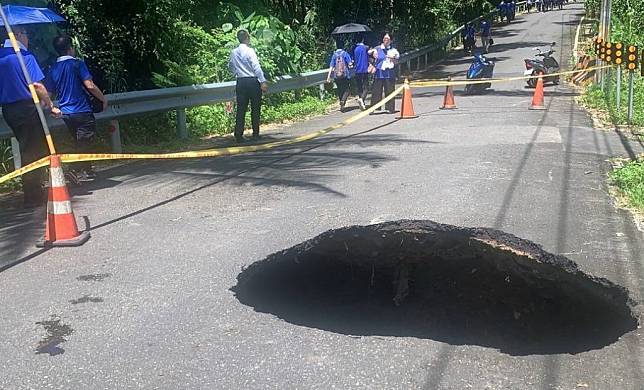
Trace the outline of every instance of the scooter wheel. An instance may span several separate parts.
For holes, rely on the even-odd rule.
[[[531,88],[536,88],[537,80],[539,79],[533,78],[531,79],[527,79],[527,85]]]

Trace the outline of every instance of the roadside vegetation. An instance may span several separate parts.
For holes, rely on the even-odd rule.
[[[611,181],[625,199],[627,206],[634,208],[640,212],[644,212],[644,155],[637,160],[633,161],[628,161],[616,167],[610,175]]]
[[[610,41],[637,45],[640,50],[644,47],[644,0],[612,0],[612,13]],[[617,106],[616,71],[611,70],[610,77],[606,89],[602,91],[599,86],[592,85],[587,88],[581,101],[590,108],[606,112],[614,125],[623,125],[627,123],[628,71],[622,71],[621,96],[621,106],[618,111]],[[644,78],[642,78],[638,69],[635,73],[634,86],[634,99],[633,126],[644,127]],[[600,12],[601,0],[586,0],[585,5],[588,15],[598,17]]]
[[[604,113],[607,120],[616,126],[627,125],[628,96],[628,72],[623,70],[622,75],[621,91],[617,91],[616,84],[616,71],[611,70],[605,89],[593,84],[587,87],[581,99],[582,104],[591,109]],[[644,155],[634,160],[620,160],[614,164],[613,171],[609,174],[611,184],[616,190],[620,203],[634,210],[640,215],[644,210]],[[612,0],[612,15],[610,41],[637,45],[640,50],[644,47],[644,0]],[[644,80],[638,69],[635,73],[634,82],[632,136],[641,140],[644,138]],[[585,5],[587,14],[592,17],[598,18],[600,13],[601,0],[586,0]],[[617,97],[620,93],[621,102],[620,109],[617,109]]]

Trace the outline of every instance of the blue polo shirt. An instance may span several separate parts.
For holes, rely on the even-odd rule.
[[[354,53],[355,73],[358,74],[364,74],[368,73],[368,46],[363,43],[358,43],[354,49]]]
[[[82,82],[93,78],[84,62],[68,55],[58,58],[56,63],[52,66],[45,82],[48,91],[57,95],[58,105],[63,114],[93,113],[89,102]]]
[[[377,47],[376,46],[377,56],[374,66],[376,67],[375,79],[396,79],[396,74],[395,67],[387,69],[382,69],[383,62],[385,61],[387,52],[388,50],[393,49],[393,45],[385,49],[381,45]]]
[[[337,58],[341,56],[344,60],[346,68],[346,78],[349,79],[351,78],[351,73],[349,69],[349,65],[351,62],[351,58],[349,54],[345,51],[341,49],[337,49],[334,53],[332,57],[330,62],[330,66],[331,68],[335,68],[337,62]],[[336,77],[334,72],[334,78]]]
[[[480,26],[481,28],[481,35],[484,36],[490,36],[491,34],[491,27],[490,23],[486,21],[482,21]]]
[[[1,47],[0,52],[0,105],[8,104],[26,100],[32,100],[27,81],[21,69],[17,55],[11,47]],[[32,82],[40,82],[44,79],[44,75],[33,54],[26,50],[21,49],[21,53],[25,60],[26,66]]]

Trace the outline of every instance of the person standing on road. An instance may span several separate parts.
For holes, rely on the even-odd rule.
[[[486,20],[482,20],[480,26],[481,43],[482,43],[483,52],[487,54],[489,50],[490,43],[491,37],[491,23],[490,23]]]
[[[331,58],[326,82],[331,84],[331,76],[334,79],[340,106],[340,111],[344,112],[347,99],[350,93],[350,82],[351,76],[349,68],[349,65],[352,61],[350,56],[343,48],[344,46],[342,40],[337,40],[337,48]]]
[[[464,51],[468,54],[473,53],[476,48],[476,30],[472,23],[466,23],[464,29]]]
[[[243,135],[245,124],[245,116],[250,101],[251,109],[252,135],[252,139],[259,139],[261,104],[262,93],[268,92],[268,85],[254,49],[249,46],[250,42],[250,36],[248,32],[242,29],[237,34],[237,38],[239,42],[239,46],[232,51],[229,62],[229,68],[236,78],[236,94],[237,106],[236,121],[234,133],[235,138],[238,143],[247,142]]]
[[[43,128],[30,89],[10,40],[6,39],[0,51],[0,103],[5,120],[20,144],[20,150],[22,162],[25,166],[47,155],[48,151]],[[43,107],[51,111],[51,116],[60,117],[61,113],[59,109],[54,106],[43,83],[44,75],[34,55],[28,51],[29,37],[25,28],[17,25],[14,29],[14,33],[17,40],[35,91]],[[45,192],[42,186],[43,176],[43,169],[39,169],[23,175],[24,207],[35,207],[45,202]]]
[[[374,57],[376,71],[373,85],[371,105],[375,105],[383,99],[383,90],[385,98],[395,90],[395,82],[396,74],[395,67],[400,57],[399,52],[392,45],[392,40],[391,35],[387,33],[383,37],[382,44],[368,51]],[[386,103],[386,108],[389,113],[395,113],[395,100],[393,98]]]
[[[355,73],[355,79],[358,95],[358,100],[361,110],[366,110],[366,98],[369,87],[369,47],[364,44],[364,36],[360,35],[358,38],[357,43],[354,49],[353,57]]]
[[[62,35],[57,37],[53,41],[53,46],[59,56],[49,72],[45,85],[49,91],[57,96],[58,103],[62,114],[62,118],[75,142],[78,153],[90,153],[95,140],[97,130],[94,110],[90,102],[89,93],[102,103],[101,111],[107,109],[108,101],[101,91],[93,82],[93,78],[86,65],[82,60],[76,58],[72,40],[69,36]],[[95,179],[96,175],[92,168],[91,162],[81,162],[76,165],[77,169],[70,171],[75,181],[90,181]]]

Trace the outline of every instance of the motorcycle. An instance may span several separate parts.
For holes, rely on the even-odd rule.
[[[485,79],[492,78],[495,64],[492,60],[489,60],[481,54],[476,54],[467,72],[467,80]],[[474,84],[467,84],[465,87],[465,94],[483,93],[486,89],[491,87],[491,83],[478,83]]]
[[[524,59],[526,69],[524,72],[524,76],[536,76],[540,74],[544,76],[543,79],[544,82],[551,82],[556,85],[560,83],[560,76],[548,76],[548,74],[558,73],[560,68],[559,64],[552,55],[556,51],[552,49],[557,43],[552,42],[548,51],[544,52],[539,48],[534,49],[539,52],[535,56],[543,58]],[[536,87],[538,79],[536,78],[532,78],[526,80],[528,86],[532,88]]]

